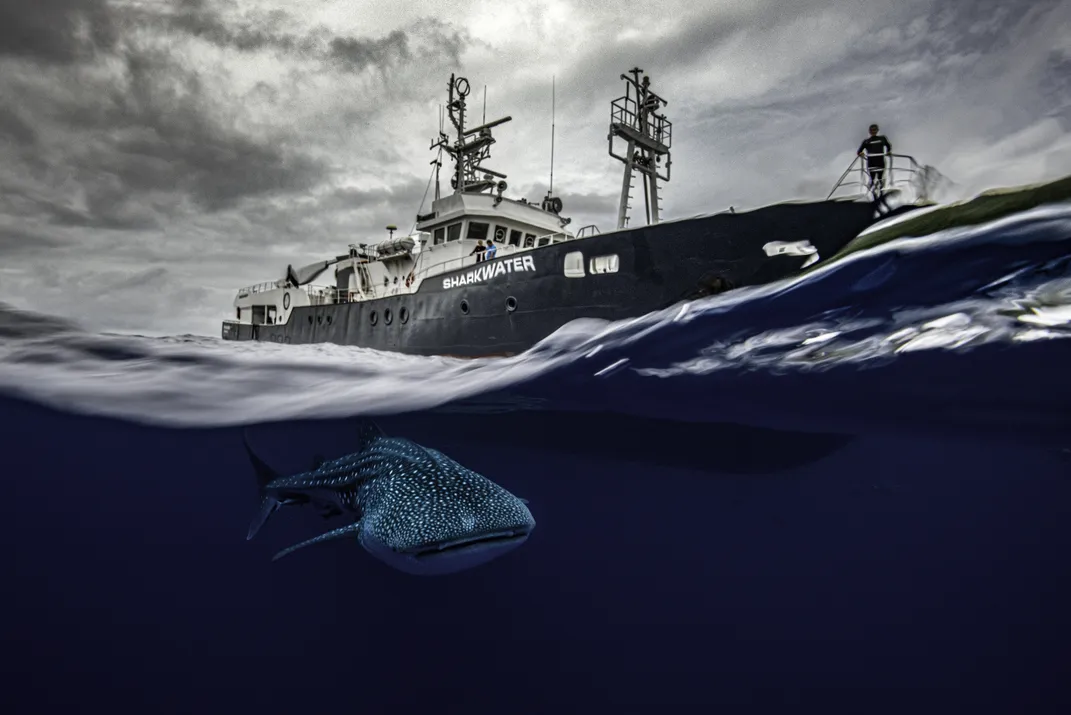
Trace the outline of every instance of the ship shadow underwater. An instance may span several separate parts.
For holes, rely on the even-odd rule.
[[[4,697],[15,699],[13,712],[55,712],[107,700],[113,712],[289,712],[345,706],[371,711],[545,712],[562,707],[645,709],[702,703],[756,708],[828,704],[864,691],[879,692],[890,711],[897,699],[917,710],[974,704],[972,711],[1029,712],[1067,698],[1061,644],[1071,635],[1065,604],[1071,592],[1063,562],[1071,540],[1064,514],[1071,490],[1067,454],[1003,443],[896,435],[818,436],[781,430],[779,448],[765,448],[774,432],[729,425],[687,425],[606,415],[453,415],[421,413],[376,418],[383,430],[434,447],[527,500],[539,526],[524,546],[484,566],[439,579],[414,578],[381,565],[354,542],[316,546],[272,564],[275,550],[320,532],[324,521],[313,513],[279,514],[255,542],[244,540],[257,489],[239,429],[164,429],[69,414],[4,399],[7,487],[2,541],[15,556],[5,640]],[[261,424],[248,431],[278,470],[302,470],[316,453],[331,457],[353,451],[355,419]],[[516,438],[491,436],[505,424]]]

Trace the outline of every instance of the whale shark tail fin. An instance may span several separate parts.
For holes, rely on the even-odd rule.
[[[250,460],[255,470],[260,501],[258,509],[249,526],[246,540],[251,540],[279,506],[281,502],[267,491],[266,486],[280,476],[254,452],[249,443],[247,433],[243,429],[243,443]]]

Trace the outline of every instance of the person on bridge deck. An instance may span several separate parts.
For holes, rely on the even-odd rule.
[[[485,248],[484,244],[482,240],[478,240],[476,245],[470,255],[476,254],[476,262],[482,261],[484,257]]]
[[[495,258],[497,251],[497,247],[492,241],[488,241],[484,255],[484,260],[489,261]]]

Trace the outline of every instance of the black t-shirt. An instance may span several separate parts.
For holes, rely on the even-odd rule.
[[[861,152],[865,150],[868,156],[868,165],[872,167],[885,167],[885,160],[882,154],[886,152],[892,153],[891,145],[884,135],[879,134],[867,137],[860,145],[859,150]]]

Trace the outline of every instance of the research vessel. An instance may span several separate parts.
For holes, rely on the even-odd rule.
[[[553,168],[548,194],[538,201],[508,197],[506,175],[488,166],[495,128],[513,119],[509,116],[470,127],[468,112],[469,83],[465,77],[449,77],[445,110],[454,131],[448,136],[441,116],[433,173],[435,192],[428,213],[417,212],[414,232],[396,237],[394,225],[378,240],[350,244],[346,252],[300,268],[288,266],[283,277],[238,290],[233,317],[222,322],[224,340],[257,340],[288,344],[335,343],[410,354],[467,357],[501,356],[523,352],[576,318],[625,319],[735,288],[783,279],[835,253],[879,218],[873,197],[864,191],[837,198],[832,193],[851,184],[851,167],[825,200],[784,202],[746,211],[727,210],[686,218],[662,220],[659,183],[671,180],[672,124],[664,111],[668,102],[653,90],[648,76],[637,67],[622,75],[626,94],[610,102],[609,154],[625,164],[615,230],[601,232],[593,224],[572,232],[562,199],[553,193]],[[629,226],[632,192],[642,189],[645,225]],[[439,171],[444,153],[452,162],[449,194],[440,191]],[[909,211],[915,204],[903,202],[893,212]],[[313,282],[327,274],[330,282]]]

